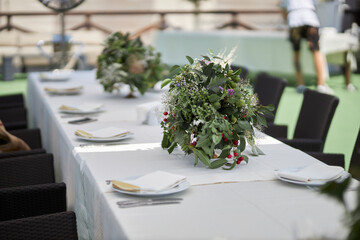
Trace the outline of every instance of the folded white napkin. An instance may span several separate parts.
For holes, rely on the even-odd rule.
[[[171,173],[162,171],[157,171],[150,173],[133,180],[127,180],[121,181],[130,184],[139,188],[137,189],[141,191],[152,192],[157,192],[162,191],[173,188],[175,186],[181,182],[186,180],[186,177],[184,176]]]
[[[49,93],[72,93],[81,91],[83,88],[83,86],[71,86],[67,87],[44,87],[44,90]]]
[[[283,178],[302,182],[321,181],[328,181],[336,179],[340,177],[344,172],[344,168],[336,166],[330,166],[320,162],[316,162],[312,164],[303,168],[302,168],[295,170],[284,169],[280,170],[277,171],[277,175]]]
[[[137,118],[138,122],[142,124],[153,125],[158,125],[160,122],[161,121],[159,115],[161,111],[161,106],[162,108],[161,102],[157,101],[152,101],[154,102],[150,102],[136,106]]]
[[[42,80],[49,81],[61,81],[68,80],[71,76],[73,72],[73,70],[69,69],[62,69],[64,70],[58,69],[56,69],[51,72],[43,72],[39,74],[39,75]]]
[[[92,111],[100,109],[103,105],[104,104],[92,103],[82,103],[84,104],[76,105],[66,105],[64,104],[59,107],[60,110],[75,111],[84,111],[82,112]]]
[[[124,136],[130,133],[130,131],[122,129],[115,127],[108,127],[106,128],[100,129],[93,131],[77,130],[75,131],[75,135],[83,137],[92,138],[112,138],[117,137]]]

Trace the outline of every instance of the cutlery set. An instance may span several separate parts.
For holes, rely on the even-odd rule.
[[[119,207],[120,208],[127,208],[143,206],[163,205],[168,204],[180,204],[183,199],[181,198],[149,198],[145,199],[135,200],[130,200],[118,201],[117,204]]]

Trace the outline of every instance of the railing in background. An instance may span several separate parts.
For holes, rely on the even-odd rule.
[[[146,32],[156,29],[164,30],[169,26],[166,20],[166,16],[171,15],[201,15],[205,14],[226,15],[231,15],[231,20],[217,27],[217,29],[232,28],[237,28],[241,27],[250,30],[256,30],[256,28],[245,22],[239,20],[240,16],[245,15],[274,14],[281,14],[281,10],[215,10],[211,11],[71,11],[66,13],[65,16],[84,16],[85,18],[84,22],[69,28],[69,30],[77,30],[83,28],[89,30],[96,29],[108,34],[111,30],[92,21],[91,18],[94,16],[115,16],[138,15],[159,15],[159,20],[136,31],[135,31],[133,35],[138,36]],[[14,29],[23,32],[35,32],[32,30],[16,25],[11,22],[12,18],[16,17],[33,16],[54,16],[58,14],[54,12],[0,12],[0,17],[6,17],[7,21],[4,26],[0,26],[0,31],[6,30],[10,31]]]

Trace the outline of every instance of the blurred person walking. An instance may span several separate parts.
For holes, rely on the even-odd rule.
[[[296,71],[297,85],[297,92],[302,93],[306,88],[304,85],[300,61],[300,47],[302,38],[306,39],[310,50],[313,54],[314,62],[317,78],[317,91],[322,93],[333,94],[333,90],[326,85],[323,74],[324,61],[319,49],[319,31],[320,23],[316,11],[316,0],[281,0],[280,6],[283,10],[285,20],[287,17],[287,21],[289,28],[289,39],[292,45],[294,56],[294,66]]]

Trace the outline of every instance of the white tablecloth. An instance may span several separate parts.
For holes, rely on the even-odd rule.
[[[177,151],[170,155],[160,147],[161,135],[161,126],[140,125],[136,120],[136,105],[151,101],[159,101],[162,96],[158,93],[149,93],[135,99],[126,99],[120,96],[104,93],[101,86],[94,80],[95,72],[76,72],[69,83],[84,84],[84,93],[78,96],[49,96],[43,90],[44,86],[63,85],[67,83],[40,83],[37,72],[29,75],[27,102],[32,126],[39,126],[42,130],[45,148],[55,156],[56,177],[57,181],[66,181],[69,207],[76,211],[80,239],[289,239],[297,237],[326,236],[344,237],[348,230],[342,225],[343,209],[333,201],[305,187],[280,182],[276,180],[273,173],[274,169],[297,166],[305,166],[317,160],[269,137],[259,134],[259,146],[267,155],[256,157],[250,156],[249,164],[242,163],[232,171],[210,170],[200,164],[194,168],[192,157]],[[188,190],[177,195],[184,199],[181,204],[119,209],[115,201],[134,198],[114,192],[104,182],[109,179],[117,179],[145,174],[156,170],[162,170],[187,176],[192,186]],[[111,146],[79,147],[84,142],[77,139],[74,134],[75,129],[97,129],[108,126],[114,126],[127,129],[135,133],[133,138],[123,141],[129,144]],[[105,103],[106,112],[99,115],[98,121],[79,126],[68,124],[68,118],[62,118],[57,109],[62,104],[80,103],[88,101]],[[205,183],[231,181],[236,183],[210,184]]]

